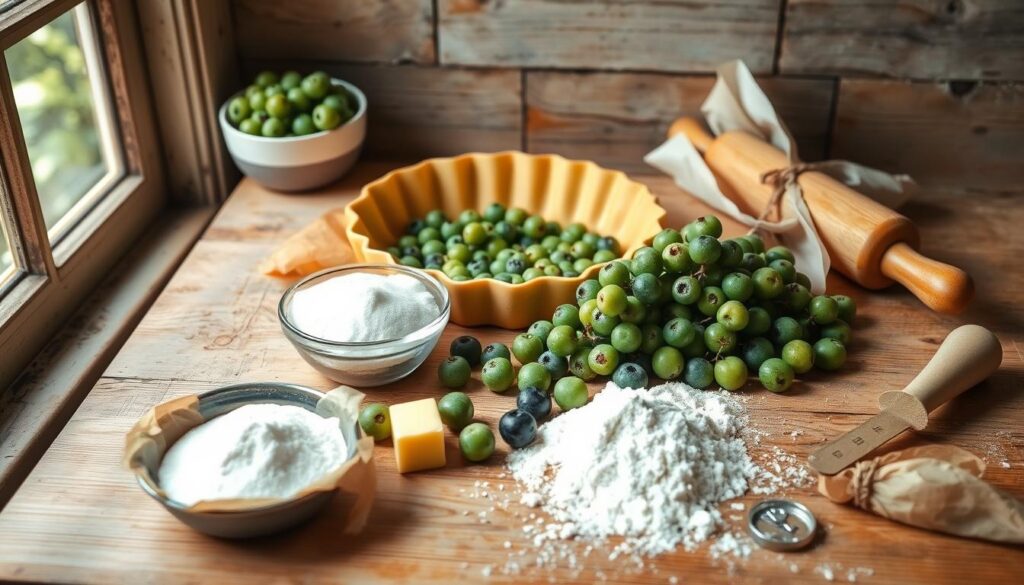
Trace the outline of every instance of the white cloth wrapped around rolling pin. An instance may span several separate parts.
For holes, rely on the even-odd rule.
[[[748,226],[776,234],[793,252],[798,266],[808,274],[814,294],[822,294],[825,289],[825,277],[830,267],[830,259],[796,180],[787,182],[783,205],[788,207],[788,215],[776,222],[765,221],[743,212],[721,189],[713,173],[689,137],[681,131],[644,157],[644,161],[673,177],[676,184],[714,208]],[[793,137],[744,63],[738,60],[722,64],[717,71],[718,79],[700,109],[715,136],[731,131],[744,131],[768,142],[786,154],[792,165],[800,162]],[[888,207],[896,208],[907,200],[915,186],[907,175],[893,175],[847,161],[837,160],[814,164],[814,170],[827,175]]]

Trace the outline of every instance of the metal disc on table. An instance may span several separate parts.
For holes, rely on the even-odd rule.
[[[752,507],[748,514],[748,529],[754,541],[762,547],[777,551],[789,551],[803,548],[813,541],[817,528],[817,522],[812,512],[804,505],[794,501],[780,499],[764,500]]]

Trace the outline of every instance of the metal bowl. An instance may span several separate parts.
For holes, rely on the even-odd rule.
[[[303,278],[286,291],[279,302],[278,314],[283,332],[304,360],[321,373],[334,381],[357,387],[369,387],[383,385],[408,376],[419,367],[435,347],[449,319],[451,306],[448,290],[435,278],[425,271],[398,265],[357,264],[323,270]],[[433,296],[439,308],[439,316],[427,325],[400,338],[365,342],[341,342],[328,340],[308,334],[297,327],[291,319],[291,305],[294,295],[298,291],[333,278],[358,272],[388,275],[402,274],[419,280]]]
[[[247,538],[271,534],[296,526],[312,518],[329,502],[335,492],[319,492],[300,498],[244,511],[226,512],[200,512],[190,511],[187,506],[164,496],[152,485],[140,476],[138,482],[141,488],[179,520],[197,531],[214,536],[226,538]],[[198,408],[201,415],[208,420],[246,405],[264,403],[297,406],[317,414],[316,405],[323,396],[322,392],[298,385],[274,382],[263,382],[226,386],[199,395]],[[357,421],[353,421],[352,425],[342,429],[349,450],[348,457],[355,456],[358,439]],[[150,475],[158,480],[158,469],[149,469]]]

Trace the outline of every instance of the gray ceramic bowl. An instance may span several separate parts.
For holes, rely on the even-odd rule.
[[[357,160],[365,137],[367,118],[366,113],[367,101],[364,95],[356,86],[339,79],[332,79],[332,85],[344,87],[358,102],[358,109],[349,121],[335,129],[302,136],[274,138],[250,135],[242,132],[230,124],[227,118],[227,107],[230,99],[223,104],[218,115],[220,126],[228,149],[234,161],[242,172],[269,189],[286,192],[306,191],[332,183],[343,176]]]
[[[189,512],[187,506],[163,496],[151,485],[140,477],[138,483],[143,490],[183,523],[200,532],[223,538],[246,538],[271,534],[296,526],[310,519],[329,502],[335,492],[320,492],[298,499],[242,512]],[[323,397],[323,393],[303,386],[274,382],[264,382],[226,386],[199,395],[198,411],[208,420],[248,404],[267,403],[298,406],[315,413],[318,401]],[[348,457],[354,456],[359,436],[356,421],[342,431],[349,449]],[[156,469],[149,469],[150,474],[159,481]]]
[[[369,387],[383,385],[407,376],[420,366],[436,345],[450,317],[451,305],[448,290],[438,280],[425,271],[399,265],[355,264],[324,270],[305,277],[287,290],[279,302],[278,314],[284,334],[304,359],[322,374],[335,381],[357,387]],[[338,342],[317,337],[302,331],[292,321],[291,303],[295,292],[336,277],[357,272],[365,272],[384,275],[403,274],[417,279],[430,291],[438,305],[439,316],[429,324],[400,338],[366,342]]]

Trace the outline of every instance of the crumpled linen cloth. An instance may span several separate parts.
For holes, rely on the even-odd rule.
[[[931,445],[891,452],[868,460],[863,460],[834,476],[820,476],[818,487],[820,493],[837,503],[849,503],[875,514],[909,525],[959,536],[1007,543],[1024,544],[1024,503],[984,481],[985,462],[972,453],[956,446]]]

